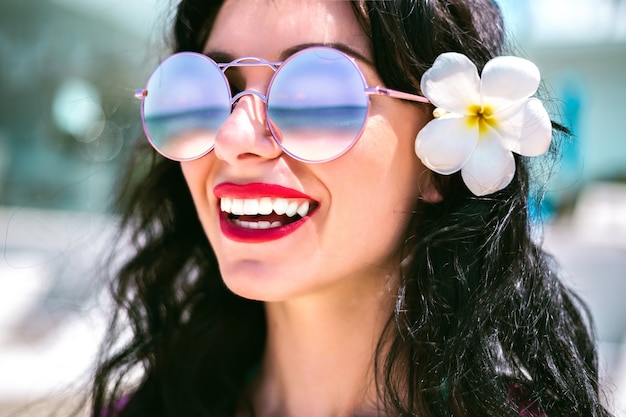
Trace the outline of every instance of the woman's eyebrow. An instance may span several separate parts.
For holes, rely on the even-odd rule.
[[[336,49],[373,67],[373,62],[368,58],[348,45],[340,42],[323,42],[321,43],[309,43],[299,44],[288,48],[282,51],[280,55],[280,60],[284,60],[295,53],[307,48],[316,47],[328,47]]]
[[[204,55],[210,58],[217,63],[229,63],[235,60],[236,59],[233,54],[224,51],[216,50],[210,50],[202,52]]]
[[[368,65],[373,66],[373,61],[346,44],[337,42],[326,43],[322,43],[305,43],[292,46],[283,50],[282,51],[279,56],[279,61],[283,61],[299,51],[313,47],[328,47],[336,49],[346,54],[363,62]],[[209,50],[202,53],[218,63],[229,63],[240,57],[235,57],[233,53],[219,50]],[[258,57],[262,59],[267,57]]]

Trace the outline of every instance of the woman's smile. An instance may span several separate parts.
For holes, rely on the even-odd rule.
[[[307,221],[320,204],[310,197],[296,190],[272,184],[258,183],[251,183],[239,185],[232,183],[222,183],[215,187],[214,194],[219,201],[220,219],[220,225],[222,232],[227,238],[241,242],[258,243],[282,238],[294,232]]]

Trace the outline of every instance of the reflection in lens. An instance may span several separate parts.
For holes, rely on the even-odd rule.
[[[211,60],[202,55],[182,52],[171,57],[160,65],[151,77],[146,88],[148,93],[144,100],[143,114],[146,131],[154,147],[166,157],[178,160],[192,159],[207,153],[214,145],[216,132],[230,114],[230,100],[229,89],[221,71]]]
[[[332,159],[344,153],[355,143],[366,119],[368,108],[368,100],[364,92],[365,84],[359,70],[351,60],[338,51],[327,49],[315,49],[294,56],[282,66],[272,83],[268,97],[268,113],[275,136],[281,138],[281,145],[286,152],[300,159],[319,162]]]

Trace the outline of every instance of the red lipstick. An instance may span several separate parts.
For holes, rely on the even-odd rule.
[[[230,183],[220,183],[214,189],[214,194],[218,199],[224,197],[239,198],[243,199],[248,198],[259,198],[266,197],[307,199],[313,201],[311,197],[294,189],[288,188],[273,184],[259,183],[238,184]]]
[[[318,205],[311,197],[297,190],[273,184],[259,183],[238,184],[230,183],[220,183],[214,189],[214,195],[219,199],[225,198],[234,199],[258,199],[266,197],[274,199],[307,200],[311,206],[309,213],[303,216],[298,215],[290,217],[286,215],[278,215],[273,210],[271,215],[235,215],[219,210],[220,228],[225,237],[234,241],[250,243],[259,243],[279,239],[289,235],[304,225]],[[266,228],[259,228],[243,227],[243,224],[256,223],[263,222],[267,225],[277,222],[281,225]]]

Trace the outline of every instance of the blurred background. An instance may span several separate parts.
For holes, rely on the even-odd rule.
[[[80,388],[88,375],[104,326],[102,318],[106,310],[101,273],[111,264],[105,255],[114,240],[116,217],[110,210],[115,188],[128,151],[140,134],[139,103],[133,96],[134,89],[142,88],[150,71],[167,54],[165,29],[171,18],[174,0],[0,0],[0,415],[42,415],[61,396]],[[499,0],[508,22],[515,52],[534,61],[540,67],[548,92],[557,98],[550,104],[556,116],[572,129],[576,139],[565,147],[562,165],[551,181],[543,209],[546,248],[560,260],[568,284],[577,289],[592,310],[600,343],[600,365],[610,407],[620,416],[626,416],[626,216],[626,130],[622,127],[626,112],[626,0]]]

